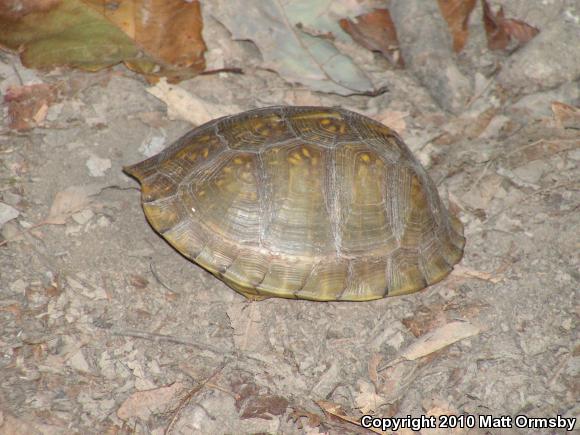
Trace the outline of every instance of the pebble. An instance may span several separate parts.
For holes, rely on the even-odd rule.
[[[13,207],[7,204],[3,203],[0,202],[0,227],[1,227],[6,223],[18,217],[20,212]]]
[[[100,177],[104,176],[107,170],[111,168],[111,160],[107,158],[101,158],[97,156],[93,155],[87,160],[86,165],[89,170],[90,175],[93,177]]]
[[[72,215],[72,219],[79,225],[83,225],[90,221],[94,214],[90,209],[86,209],[81,211],[80,211]]]

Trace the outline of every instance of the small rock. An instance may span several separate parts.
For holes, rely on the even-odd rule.
[[[87,209],[80,211],[72,215],[72,218],[77,224],[82,225],[86,224],[94,215],[94,214],[90,209]]]
[[[542,177],[546,169],[546,163],[540,160],[535,160],[523,166],[517,168],[512,171],[519,178],[528,183],[536,184]]]
[[[25,281],[21,279],[19,279],[10,284],[10,290],[14,293],[20,294],[24,294],[26,289],[27,285]]]
[[[90,372],[90,368],[88,363],[81,349],[77,350],[68,360],[68,364],[74,369],[81,372],[86,372],[84,373]]]
[[[0,202],[0,227],[1,227],[6,223],[11,220],[14,219],[20,215],[19,211],[7,204],[3,203]]]
[[[110,221],[107,217],[103,216],[100,216],[97,221],[97,225],[100,227],[106,227],[110,225]]]
[[[86,165],[89,170],[91,176],[95,177],[99,177],[104,176],[107,170],[111,168],[111,159],[101,158],[94,155],[87,160]]]
[[[165,147],[166,138],[163,136],[155,136],[140,145],[139,150],[140,152],[147,157],[150,157],[162,151]]]

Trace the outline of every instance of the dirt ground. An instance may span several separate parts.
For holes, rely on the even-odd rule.
[[[224,67],[241,66],[244,72],[205,75],[180,83],[177,88],[221,114],[278,104],[341,106],[378,119],[398,130],[433,178],[443,199],[464,223],[467,242],[463,259],[447,279],[417,294],[362,303],[326,303],[278,299],[250,302],[180,255],[150,228],[141,209],[139,187],[121,169],[159,151],[193,127],[189,122],[167,116],[183,107],[183,103],[165,102],[148,92],[152,85],[121,66],[95,73],[61,69],[44,73],[24,68],[15,55],[0,55],[0,88],[4,94],[8,87],[43,83],[58,86],[61,96],[49,106],[41,125],[19,132],[9,126],[8,105],[3,106],[0,145],[0,433],[54,434],[77,433],[198,433],[361,434],[370,432],[358,425],[363,414],[385,417],[466,415],[528,416],[527,427],[489,428],[454,428],[453,433],[566,433],[566,429],[533,428],[533,418],[579,417],[578,290],[580,286],[580,115],[567,105],[580,107],[580,9],[574,1],[539,2],[526,15],[525,2],[505,0],[506,12],[542,29],[541,33],[521,48],[498,53],[487,50],[482,26],[474,25],[464,54],[448,57],[463,78],[444,85],[438,72],[423,73],[412,58],[405,69],[394,69],[378,56],[359,47],[359,64],[382,92],[375,96],[326,94],[286,82],[272,70],[259,67],[259,54],[234,41],[214,19],[206,16],[204,35],[209,48],[208,59],[230,56]],[[420,433],[452,433],[440,428]],[[154,87],[167,97],[167,87]]]

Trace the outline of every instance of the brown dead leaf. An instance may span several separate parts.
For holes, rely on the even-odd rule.
[[[177,408],[181,397],[186,391],[185,386],[181,383],[177,382],[168,386],[134,393],[123,402],[117,411],[117,416],[122,420],[127,420],[133,417],[139,418],[146,422],[152,414],[157,414],[166,412],[169,410]]]
[[[426,307],[414,313],[410,316],[401,320],[402,324],[408,328],[411,333],[416,337],[419,337],[436,328],[448,322],[447,319],[442,311],[442,307],[436,307],[440,309],[425,308]]]
[[[9,87],[5,96],[4,100],[8,107],[9,124],[10,128],[21,131],[28,130],[42,124],[46,116],[49,106],[56,101],[57,95],[57,91],[53,86],[46,84],[34,84],[32,85]]]
[[[404,67],[404,61],[401,55],[395,26],[392,20],[388,9],[376,9],[369,13],[357,16],[354,21],[347,19],[341,19],[339,23],[342,29],[350,35],[357,43],[370,50],[381,53],[391,64],[400,67]]]
[[[463,339],[476,335],[480,332],[480,327],[468,322],[455,321],[442,326],[422,336],[401,353],[401,357],[408,360],[415,360],[435,352]]]
[[[348,416],[341,406],[335,403],[327,401],[321,400],[315,402],[324,412],[338,418],[342,420],[360,427],[362,427],[359,419]],[[387,433],[371,427],[367,429],[374,433],[386,435]]]
[[[203,54],[207,50],[201,34],[203,26],[199,1],[165,0],[126,0],[118,3],[116,8],[108,8],[103,0],[84,0],[99,11],[132,39],[150,55],[161,63],[180,69],[186,68],[198,72],[204,71],[205,66]],[[140,71],[142,66],[138,61],[129,61],[129,66]]]
[[[497,13],[492,12],[487,0],[482,0],[484,25],[488,41],[488,47],[493,50],[502,50],[507,48],[512,37],[517,40],[519,44],[523,44],[529,41],[539,33],[538,29],[520,20],[514,19],[506,19],[503,11],[503,7],[500,7]]]
[[[261,388],[256,384],[247,376],[242,375],[231,383],[231,388],[235,395],[235,404],[236,408],[240,414],[240,419],[258,418],[271,420],[273,416],[284,415],[288,406],[288,400],[280,396],[270,394],[266,388]]]
[[[243,409],[240,416],[241,419],[258,418],[269,420],[271,420],[273,416],[279,416],[284,414],[288,406],[288,400],[280,396],[272,395],[260,395],[258,396],[254,396],[248,399],[243,405]]]
[[[50,209],[48,217],[41,224],[56,225],[64,225],[66,221],[71,215],[88,207],[94,199],[90,198],[101,191],[102,187],[95,185],[85,185],[81,186],[71,186],[56,194]]]
[[[372,382],[367,382],[363,380],[357,381],[358,392],[355,398],[355,407],[360,410],[363,415],[374,414],[377,409],[388,403],[387,399],[377,394],[375,387]]]
[[[539,29],[536,28],[520,20],[514,19],[504,19],[501,24],[507,34],[511,37],[517,40],[520,44],[524,44],[533,38],[539,33]]]
[[[0,3],[0,44],[20,54],[22,61],[26,66],[45,69],[63,65],[94,71],[123,62],[130,68],[144,74],[151,79],[162,76],[170,77],[173,81],[194,76],[205,69],[204,52],[206,48],[201,34],[203,26],[199,1],[165,0],[127,0],[112,2],[105,0],[8,0]]]
[[[580,129],[580,108],[569,105],[564,103],[558,102],[553,102],[551,107],[556,123],[559,128],[565,128]]]
[[[205,100],[196,97],[177,85],[169,85],[165,79],[161,79],[156,85],[146,90],[151,94],[166,103],[168,115],[169,119],[181,119],[187,121],[197,126],[220,117],[241,112],[241,108],[235,105],[225,105],[215,104]]]
[[[429,417],[433,416],[439,421],[440,416],[455,416],[460,414],[457,408],[445,400],[438,398],[424,400],[423,407],[425,410],[425,414]],[[469,429],[458,427],[453,428],[429,428],[421,430],[421,434],[430,435],[442,435],[451,434],[456,435],[468,433]]]
[[[319,427],[321,423],[321,418],[318,414],[312,413],[301,408],[293,408],[293,410],[289,417],[292,422],[298,426],[298,429],[302,429],[303,427],[301,420],[303,417],[307,419],[306,425],[311,428]]]
[[[447,23],[453,38],[453,50],[457,53],[461,51],[464,47],[468,37],[468,23],[470,15],[474,8],[477,0],[438,0],[439,7],[442,14]]]
[[[368,371],[369,373],[369,377],[371,381],[377,388],[379,381],[378,368],[380,363],[382,360],[382,356],[378,353],[374,352],[371,356],[367,364]]]
[[[506,49],[510,41],[510,37],[509,36],[501,24],[504,18],[503,6],[502,8],[501,6],[497,13],[493,13],[487,1],[488,0],[482,0],[484,28],[486,32],[488,43],[488,47],[493,50],[501,50]]]

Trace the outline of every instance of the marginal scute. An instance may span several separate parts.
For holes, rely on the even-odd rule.
[[[141,182],[143,207],[149,222],[174,248],[248,298],[282,297],[315,300],[362,301],[415,292],[444,278],[461,258],[465,242],[462,223],[443,206],[433,182],[397,134],[384,125],[361,115],[338,108],[280,106],[255,110],[215,120],[189,132],[161,153],[123,170]]]

